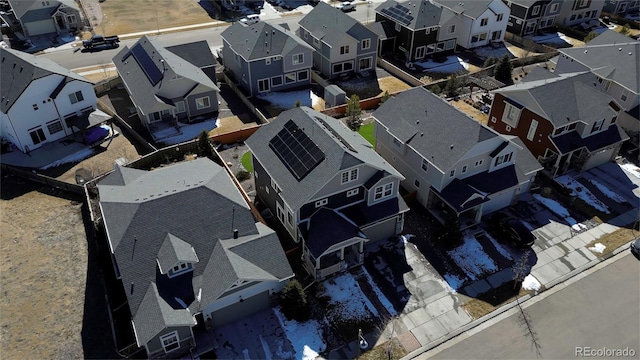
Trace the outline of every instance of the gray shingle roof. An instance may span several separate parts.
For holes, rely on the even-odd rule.
[[[531,81],[508,87],[495,91],[523,105],[533,112],[551,121],[557,128],[579,120],[589,123],[602,119],[614,111],[607,105],[612,101],[611,97],[599,90],[600,85],[595,76],[589,73],[577,73],[573,74],[564,74],[555,78]]]
[[[167,103],[166,99],[161,98],[158,94],[174,85],[169,81],[160,81],[154,85],[150,82],[145,73],[133,56],[129,56],[130,52],[129,48],[125,46],[112,60],[117,69],[122,79],[130,90],[134,102],[146,113],[157,103]],[[219,90],[213,82],[200,68],[168,50],[158,41],[150,38],[145,35],[133,46],[140,44],[144,50],[149,56],[154,64],[160,69],[169,68],[178,75],[193,82],[192,90],[198,83],[217,92]],[[180,95],[185,96],[189,91]]]
[[[279,187],[288,190],[281,193],[284,199],[293,209],[297,209],[305,203],[332,178],[342,170],[357,164],[366,164],[378,170],[384,170],[393,175],[403,178],[401,174],[376,153],[369,143],[357,133],[350,130],[340,121],[307,107],[299,107],[281,113],[275,120],[268,124],[264,125],[245,142],[254,156],[277,182]],[[324,160],[299,182],[290,172],[269,146],[269,142],[283,127],[289,120],[293,121],[318,147],[324,154]]]
[[[192,64],[202,69],[211,66],[215,66],[217,62],[213,55],[209,46],[205,40],[165,47],[166,49]]]
[[[89,83],[90,81],[79,75],[46,58],[36,56],[22,52],[10,49],[0,48],[0,92],[1,96],[0,111],[6,114],[15,102],[27,88],[32,81],[54,74],[58,74],[67,78]]]
[[[209,286],[218,290],[213,293],[220,295],[220,286],[255,273],[269,274],[271,279],[285,279],[293,273],[274,232],[261,224],[257,224],[247,204],[225,170],[208,159],[202,158],[193,161],[176,164],[140,174],[139,170],[131,173],[136,175],[123,180],[122,174],[130,174],[126,171],[114,171],[98,184],[102,212],[106,230],[113,249],[132,314],[136,320],[136,330],[139,336],[153,336],[154,334],[141,335],[139,330],[154,324],[153,315],[137,316],[149,288],[153,282],[158,283],[158,291],[168,304],[175,304],[174,297],[182,298],[194,314],[210,303],[198,302],[197,297],[201,285],[203,293],[209,294]],[[193,271],[167,280],[158,271],[157,260],[168,234],[181,239],[192,247],[199,260],[193,267]],[[243,263],[235,267],[236,274],[229,280],[225,271],[217,271],[217,252],[213,249],[221,245],[226,249],[243,259]],[[233,229],[238,229],[239,239],[233,239]],[[259,276],[247,280],[261,280],[267,276]],[[207,300],[216,300],[215,296],[207,296]],[[161,288],[164,280],[168,288]]]
[[[179,262],[188,263],[194,263],[198,262],[198,257],[190,244],[170,233],[168,233],[157,255],[157,260],[161,273],[165,274],[174,266]]]
[[[298,22],[299,25],[312,33],[314,37],[318,38],[330,45],[334,45],[340,42],[345,33],[354,38],[359,40],[362,38],[372,38],[372,43],[377,45],[377,35],[372,31],[350,16],[339,10],[323,2],[319,2],[313,9]],[[369,33],[366,37],[358,35],[360,33]]]
[[[486,11],[494,0],[473,0],[469,1],[451,0],[435,0],[433,1],[449,9],[455,13],[460,14],[476,19]]]
[[[446,171],[454,165],[473,147],[478,143],[500,135],[467,116],[427,90],[421,87],[417,87],[403,92],[389,99],[373,113],[373,117],[386,128],[394,136],[413,148],[418,153],[442,171]]]
[[[435,5],[429,1],[425,0],[411,1],[399,1],[389,0],[378,6],[375,11],[386,17],[390,16],[385,14],[384,15],[383,10],[393,8],[399,5],[403,8],[410,10],[411,22],[406,26],[413,30],[424,29],[430,27],[438,26],[440,21],[442,11],[441,7]]]
[[[640,93],[640,42],[627,37],[609,29],[582,47],[576,48],[559,49],[561,53],[588,67],[595,74],[599,76],[615,82],[628,89],[636,94]]]
[[[248,61],[264,58],[270,56],[285,55],[298,46],[304,47],[313,52],[313,48],[300,39],[295,34],[279,25],[261,22],[246,26],[238,22],[234,23],[222,32],[221,35],[230,45],[233,50]]]

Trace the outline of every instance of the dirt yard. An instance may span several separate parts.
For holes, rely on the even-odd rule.
[[[381,92],[379,96],[383,95],[386,90],[389,94],[391,94],[405,90],[406,90],[412,87],[403,81],[392,76],[388,76],[379,79],[378,82]]]
[[[139,0],[133,1],[109,0],[101,3],[103,16],[102,23],[94,28],[96,33],[107,35],[118,35],[135,32],[148,31],[161,29],[210,22],[214,21],[205,10],[196,1],[188,0]]]
[[[479,110],[461,100],[456,101],[450,101],[449,103],[456,108],[460,110],[478,121],[484,125],[486,125],[488,120],[488,115],[483,113]]]

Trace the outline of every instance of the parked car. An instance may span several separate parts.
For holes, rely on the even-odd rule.
[[[250,14],[240,20],[240,22],[246,25],[251,25],[256,23],[260,21],[259,15],[257,14]]]
[[[630,250],[636,257],[640,258],[640,238],[636,238],[631,244],[630,246]]]
[[[115,48],[119,47],[120,38],[116,35],[112,36],[108,36],[94,35],[91,39],[82,41],[84,49],[92,49],[100,47],[104,47]]]
[[[336,6],[336,8],[344,12],[351,11],[356,9],[356,6],[354,2],[350,2],[346,1],[348,2],[343,2]]]
[[[499,212],[493,214],[490,219],[489,225],[500,239],[504,239],[518,247],[529,247],[533,245],[535,240],[535,237],[523,222],[504,213]]]

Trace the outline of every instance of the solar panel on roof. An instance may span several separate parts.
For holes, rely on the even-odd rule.
[[[142,44],[138,44],[133,47],[131,51],[134,57],[145,74],[149,80],[152,84],[154,86],[161,80],[163,76],[162,72],[148,54],[142,46]]]
[[[290,119],[278,133],[270,140],[269,145],[278,157],[297,180],[300,181],[324,159],[324,154],[310,138]]]

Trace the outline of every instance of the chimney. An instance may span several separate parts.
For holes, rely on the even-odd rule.
[[[238,229],[234,229],[233,232],[233,238],[236,239],[238,238]]]

